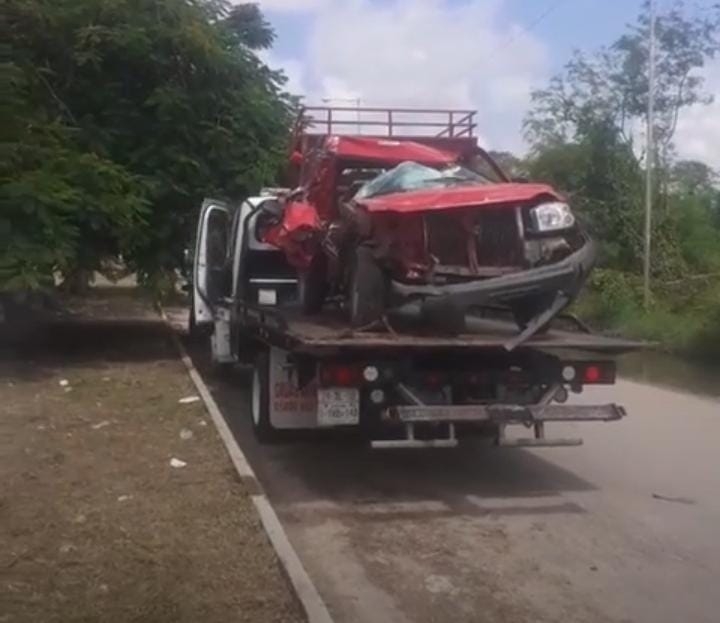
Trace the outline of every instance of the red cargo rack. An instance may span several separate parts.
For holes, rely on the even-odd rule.
[[[395,137],[404,138],[423,136],[430,136],[454,138],[472,138],[477,125],[475,119],[476,112],[472,110],[454,109],[362,107],[338,106],[307,106],[300,109],[295,129],[295,134],[333,134]]]

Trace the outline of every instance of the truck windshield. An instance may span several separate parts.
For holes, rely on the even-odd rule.
[[[368,182],[359,189],[355,196],[356,199],[369,198],[393,193],[413,191],[437,187],[462,185],[487,184],[489,180],[474,172],[459,165],[452,165],[444,169],[439,170],[411,161],[406,161],[385,172]]]

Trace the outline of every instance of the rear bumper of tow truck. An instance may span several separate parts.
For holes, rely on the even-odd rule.
[[[405,426],[406,438],[398,440],[378,440],[371,442],[374,448],[425,447],[452,447],[458,444],[454,426],[471,423],[487,423],[497,425],[498,432],[496,440],[497,445],[509,447],[539,447],[573,446],[582,445],[582,438],[546,438],[544,426],[545,422],[607,422],[620,420],[627,414],[622,406],[613,403],[600,405],[570,405],[560,404],[538,405],[508,405],[504,404],[486,405],[406,405],[389,407],[383,414],[383,421]],[[429,423],[447,424],[448,437],[440,439],[416,439],[415,426]],[[521,425],[533,431],[533,437],[513,438],[506,437],[506,428],[512,425]]]

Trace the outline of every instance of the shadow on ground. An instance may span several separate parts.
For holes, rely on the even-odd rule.
[[[456,449],[376,450],[369,448],[367,441],[356,436],[327,434],[304,436],[270,445],[260,445],[254,438],[250,421],[250,375],[244,371],[222,376],[212,373],[204,346],[189,344],[191,357],[211,390],[232,431],[256,472],[261,483],[274,503],[282,505],[330,500],[336,503],[357,505],[366,503],[441,500],[454,512],[475,514],[483,511],[467,501],[467,496],[507,498],[554,496],[566,491],[586,491],[596,489],[593,484],[527,450],[495,447],[486,439],[466,438]],[[583,512],[580,506],[565,503],[546,507],[545,512]],[[511,502],[504,512],[514,513]],[[543,512],[543,508],[533,507],[533,513]]]
[[[0,377],[4,364],[13,363],[16,380],[33,379],[54,373],[64,364],[94,368],[112,362],[138,362],[178,358],[168,328],[161,321],[98,321],[78,319],[72,321],[44,323],[36,325],[32,333],[19,340],[0,342]]]
[[[16,365],[15,374],[20,374],[20,378],[37,378],[50,373],[48,369],[58,367],[65,363],[96,368],[104,362],[138,362],[176,358],[177,354],[167,326],[153,308],[151,302],[132,288],[98,288],[85,297],[66,297],[57,301],[54,309],[27,308],[22,314],[17,309],[0,324],[0,377],[3,373],[1,365],[11,362]]]

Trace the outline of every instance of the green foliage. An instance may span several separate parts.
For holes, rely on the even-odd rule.
[[[556,142],[540,151],[528,161],[532,178],[549,182],[567,194],[575,210],[593,234],[604,242],[601,246],[601,264],[612,267],[639,265],[642,252],[642,173],[631,151],[612,124],[604,122],[586,126],[575,142],[565,143]]]
[[[720,356],[720,276],[694,281],[671,282],[655,291],[651,307],[645,311],[642,302],[642,284],[639,276],[613,270],[599,269],[594,272],[585,291],[575,306],[575,312],[596,328],[656,342],[667,350],[694,357],[717,361]]]
[[[714,193],[716,184],[720,181],[720,178],[714,170],[709,166],[702,162],[694,160],[680,160],[672,165],[669,176],[674,191],[686,195],[690,195]]]
[[[0,286],[37,285],[57,271],[96,270],[104,257],[121,254],[130,267],[146,277],[178,267],[203,195],[239,198],[273,179],[282,159],[292,102],[282,91],[283,76],[265,67],[254,51],[271,45],[274,34],[255,5],[232,6],[221,0],[5,0],[3,11],[8,26],[9,65],[3,71],[12,77],[12,100],[3,99],[3,119],[10,119],[8,136],[2,136],[3,166],[1,233],[10,234],[11,244],[3,252]]]
[[[547,88],[536,90],[532,95],[533,106],[525,122],[526,135],[535,148],[570,140],[589,123],[609,121],[626,137],[646,116],[649,89],[648,76],[649,7],[646,1],[635,23],[625,33],[609,46],[590,56],[577,52],[566,66],[564,73],[553,78]],[[712,95],[703,91],[703,78],[699,72],[720,50],[718,27],[720,23],[720,5],[691,13],[681,1],[656,17],[656,87],[654,132],[665,155],[675,131],[680,111],[690,105],[712,101]]]
[[[587,292],[577,303],[577,312],[597,326],[612,327],[622,323],[624,319],[634,314],[641,305],[642,295],[640,279],[635,276],[610,269],[597,269],[592,273],[587,286]]]
[[[488,151],[490,156],[511,179],[516,178],[526,178],[528,174],[526,167],[526,164],[522,159],[507,151]]]
[[[51,286],[54,271],[70,272],[86,262],[91,255],[115,252],[132,241],[143,222],[147,209],[142,182],[108,159],[80,147],[74,132],[29,104],[32,86],[25,73],[12,63],[0,65],[0,80],[5,86],[0,107],[0,116],[8,121],[2,128],[0,151],[0,290],[36,289]]]
[[[662,342],[669,348],[720,357],[720,193],[717,174],[705,163],[693,161],[672,162],[672,138],[682,108],[711,100],[711,96],[703,92],[699,69],[720,50],[718,6],[689,18],[680,3],[658,17],[657,115],[655,131],[659,139],[659,153],[653,154],[654,172],[651,272],[653,300],[649,309],[643,308],[641,272],[644,248],[645,158],[633,144],[629,131],[643,123],[647,105],[647,31],[649,26],[647,5],[626,34],[594,56],[575,55],[563,75],[553,78],[547,88],[535,92],[525,127],[533,148],[527,165],[533,178],[551,182],[566,193],[575,209],[600,244],[600,263],[577,307],[577,311],[596,326]]]

